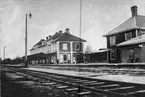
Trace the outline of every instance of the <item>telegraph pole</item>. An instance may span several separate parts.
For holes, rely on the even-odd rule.
[[[26,17],[25,22],[25,66],[28,67],[28,63],[27,65],[28,61],[27,56],[27,18],[28,14],[26,13],[25,19]],[[29,18],[33,17],[32,16],[30,12],[29,14]]]
[[[82,26],[82,0],[80,0],[80,46],[79,44],[80,48],[79,47],[80,51],[79,49],[80,55],[79,53],[80,57],[79,60],[80,58],[80,64],[82,61],[82,56],[81,51],[82,49],[81,44],[82,46],[81,42],[81,38]]]

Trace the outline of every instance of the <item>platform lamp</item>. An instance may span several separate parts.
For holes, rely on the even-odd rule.
[[[27,64],[28,59],[27,58],[27,16],[29,16],[30,19],[32,16],[31,12],[29,13],[30,14],[26,13],[26,17],[24,18],[26,18],[25,23],[25,66],[28,67]]]

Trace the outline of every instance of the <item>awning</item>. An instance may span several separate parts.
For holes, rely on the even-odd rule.
[[[47,54],[43,53],[39,53],[31,55],[29,55],[27,56],[28,60],[34,60],[41,59],[45,59],[56,55],[56,52],[54,53]],[[25,56],[21,57],[24,58],[25,58]]]

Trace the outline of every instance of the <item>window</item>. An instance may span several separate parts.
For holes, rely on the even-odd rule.
[[[68,60],[71,60],[71,57],[69,53],[68,56]]]
[[[42,41],[42,45],[45,45],[45,41]]]
[[[77,43],[75,45],[75,50],[79,50],[80,49],[80,45],[81,44]]]
[[[48,45],[48,52],[51,52],[51,45]]]
[[[67,59],[67,55],[65,53],[64,55],[64,61],[68,60]]]
[[[137,32],[137,36],[141,36],[141,35],[145,34],[145,31],[140,30]]]
[[[116,55],[115,57],[115,51],[112,50],[110,53],[110,56],[111,60],[115,60]]]
[[[145,34],[145,29],[143,32],[142,30],[142,34]]]
[[[63,50],[67,50],[67,44],[65,42],[63,45]]]
[[[111,36],[110,39],[110,46],[114,46],[116,43],[116,37],[115,36]]]
[[[125,41],[130,40],[132,37],[132,32],[127,32],[129,33],[125,33]]]

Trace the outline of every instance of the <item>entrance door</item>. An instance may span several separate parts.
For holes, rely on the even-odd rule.
[[[64,63],[67,63],[67,54],[64,54],[63,57]]]

